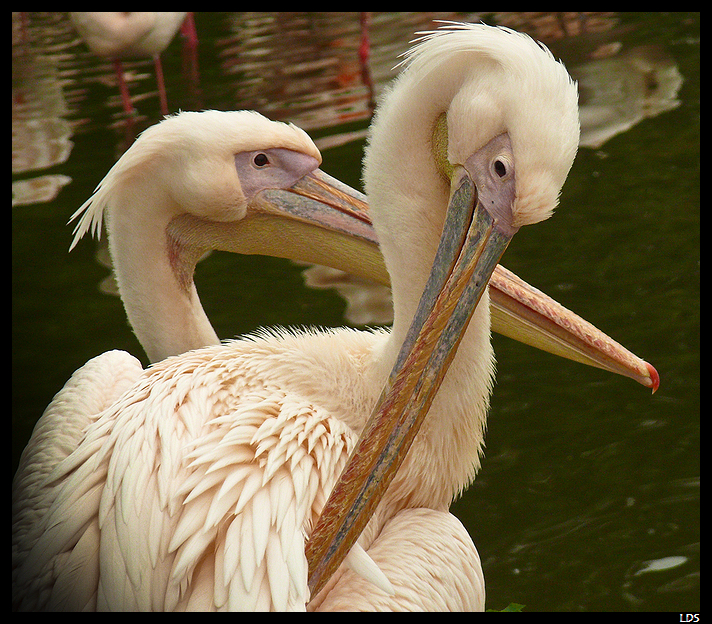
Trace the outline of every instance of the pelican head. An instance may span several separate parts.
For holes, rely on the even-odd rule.
[[[371,206],[372,216],[393,282],[402,269],[401,254],[386,252],[386,247],[403,248],[405,244],[427,248],[432,260],[438,245],[454,169],[458,165],[467,169],[480,194],[499,192],[503,199],[505,185],[515,200],[495,209],[511,211],[508,227],[515,229],[550,217],[576,154],[579,134],[577,87],[562,64],[544,47],[527,36],[508,29],[475,24],[450,24],[424,36],[405,54],[404,69],[384,97],[373,124],[367,157],[364,161],[364,184]],[[391,208],[394,198],[402,198],[403,207]],[[399,220],[408,214],[408,232]],[[424,199],[418,203],[410,201],[414,196]],[[416,154],[427,154],[428,158],[416,159]],[[432,209],[435,204],[442,206],[440,212]],[[406,179],[409,188],[401,189]],[[422,292],[423,282],[416,285]]]
[[[494,367],[489,335],[489,313],[486,286],[497,263],[518,228],[547,219],[553,211],[577,150],[579,132],[576,84],[545,47],[514,31],[482,25],[447,24],[444,28],[425,34],[405,56],[404,70],[384,97],[375,117],[364,165],[364,181],[374,222],[393,287],[394,321],[390,344],[392,369],[359,443],[323,511],[307,548],[312,596],[318,592],[362,530],[405,457],[467,332],[465,357],[458,357],[457,389],[447,393],[450,401],[465,396],[476,413],[474,449],[467,452],[468,463],[478,464]],[[455,405],[439,405],[438,414],[458,411]],[[466,479],[475,476],[469,466]]]
[[[119,288],[130,322],[152,362],[219,341],[201,306],[192,280],[197,261],[210,249],[270,255],[330,265],[336,268],[362,267],[367,274],[379,273],[366,267],[382,265],[369,220],[362,216],[363,197],[317,169],[322,156],[306,133],[294,125],[271,121],[252,111],[179,113],[144,131],[112,168],[87,202],[71,218],[79,218],[70,250],[88,230],[98,237],[105,212],[110,249]]]

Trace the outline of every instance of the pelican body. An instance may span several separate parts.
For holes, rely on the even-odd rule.
[[[13,497],[13,598],[16,608],[59,610],[483,610],[484,578],[477,550],[462,524],[447,511],[454,497],[471,483],[478,469],[494,372],[487,283],[515,231],[550,216],[574,157],[578,141],[577,90],[563,66],[528,37],[503,28],[451,24],[424,37],[407,56],[404,70],[377,110],[364,163],[364,178],[372,218],[393,289],[394,321],[392,330],[267,330],[218,345],[192,285],[192,268],[207,245],[240,252],[254,244],[313,261],[380,263],[352,250],[373,248],[364,224],[363,204],[316,170],[321,157],[306,136],[293,126],[274,126],[250,113],[208,114],[221,139],[200,144],[198,117],[172,117],[182,133],[149,132],[144,142],[155,147],[148,160],[129,154],[91,200],[136,206],[125,214],[111,213],[108,226],[118,281],[129,318],[154,364],[145,370],[128,354],[110,351],[92,360],[74,374],[38,422],[15,479]],[[76,235],[101,227],[101,213],[85,206]],[[639,380],[655,388],[654,369],[641,360]],[[309,250],[293,242],[313,236],[332,242]],[[247,137],[227,131],[237,119],[254,127]],[[291,249],[254,236],[280,231]],[[147,200],[155,209],[149,220],[138,208]]]

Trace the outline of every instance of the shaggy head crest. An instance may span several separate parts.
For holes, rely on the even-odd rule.
[[[517,196],[520,200],[514,209],[518,225],[533,223],[548,217],[558,201],[558,194],[568,174],[578,147],[579,131],[577,86],[562,63],[556,60],[546,46],[521,33],[502,27],[446,22],[437,30],[422,33],[400,63],[404,68],[400,81],[414,85],[436,74],[455,94],[448,108],[448,156],[451,163],[460,163],[494,136],[504,132],[509,134],[517,163]]]
[[[232,158],[237,152],[275,148],[284,148],[305,153],[312,156],[321,162],[321,155],[306,132],[291,123],[274,122],[254,111],[219,111],[210,110],[199,112],[182,112],[166,117],[163,121],[148,128],[140,134],[136,141],[119,159],[96,188],[93,195],[71,216],[69,222],[79,219],[73,231],[74,236],[70,251],[89,230],[95,238],[99,238],[104,215],[117,191],[135,175],[145,175],[152,170],[154,164],[170,160],[171,166],[167,168],[176,179],[187,170],[188,164],[192,167],[204,166],[204,172],[215,171],[217,166],[233,166]],[[193,171],[193,178],[202,178]]]

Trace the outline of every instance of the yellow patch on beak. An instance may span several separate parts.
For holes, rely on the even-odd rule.
[[[448,161],[448,137],[447,114],[443,112],[437,119],[433,129],[432,140],[432,151],[438,171],[444,176],[448,183],[451,181],[454,169],[453,165]]]

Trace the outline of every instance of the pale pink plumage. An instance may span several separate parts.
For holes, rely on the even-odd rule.
[[[392,332],[335,331],[263,334],[170,357],[142,372],[132,368],[131,379],[108,399],[83,410],[70,444],[62,444],[62,452],[36,450],[53,442],[42,433],[69,396],[68,387],[56,396],[31,439],[16,478],[17,499],[13,530],[13,596],[21,608],[150,609],[156,610],[265,608],[303,610],[308,600],[304,541],[378,397],[404,337],[431,267],[447,201],[447,187],[430,154],[433,127],[438,115],[447,109],[450,145],[446,159],[462,158],[481,146],[466,142],[476,124],[467,97],[494,83],[486,70],[510,66],[520,54],[540,73],[524,76],[529,86],[562,88],[566,116],[543,120],[567,134],[564,146],[538,144],[547,128],[509,127],[516,154],[530,150],[525,137],[533,136],[533,177],[522,167],[524,217],[529,223],[546,216],[570,166],[577,138],[575,86],[549,53],[521,34],[483,26],[453,26],[422,42],[407,62],[425,72],[408,71],[398,80],[376,119],[365,167],[366,186],[394,289],[395,320]],[[475,547],[461,524],[447,510],[454,496],[471,482],[478,468],[493,374],[488,297],[484,295],[414,445],[359,542],[381,569],[355,548],[350,561],[369,582],[341,568],[309,607],[317,609],[484,609],[484,576]],[[76,372],[71,384],[114,357],[106,353]],[[33,478],[34,459],[46,456],[54,462]],[[437,81],[433,67],[444,71],[445,85],[421,99]],[[551,175],[552,187],[539,188],[539,170]],[[27,501],[41,501],[32,512],[22,507]]]

